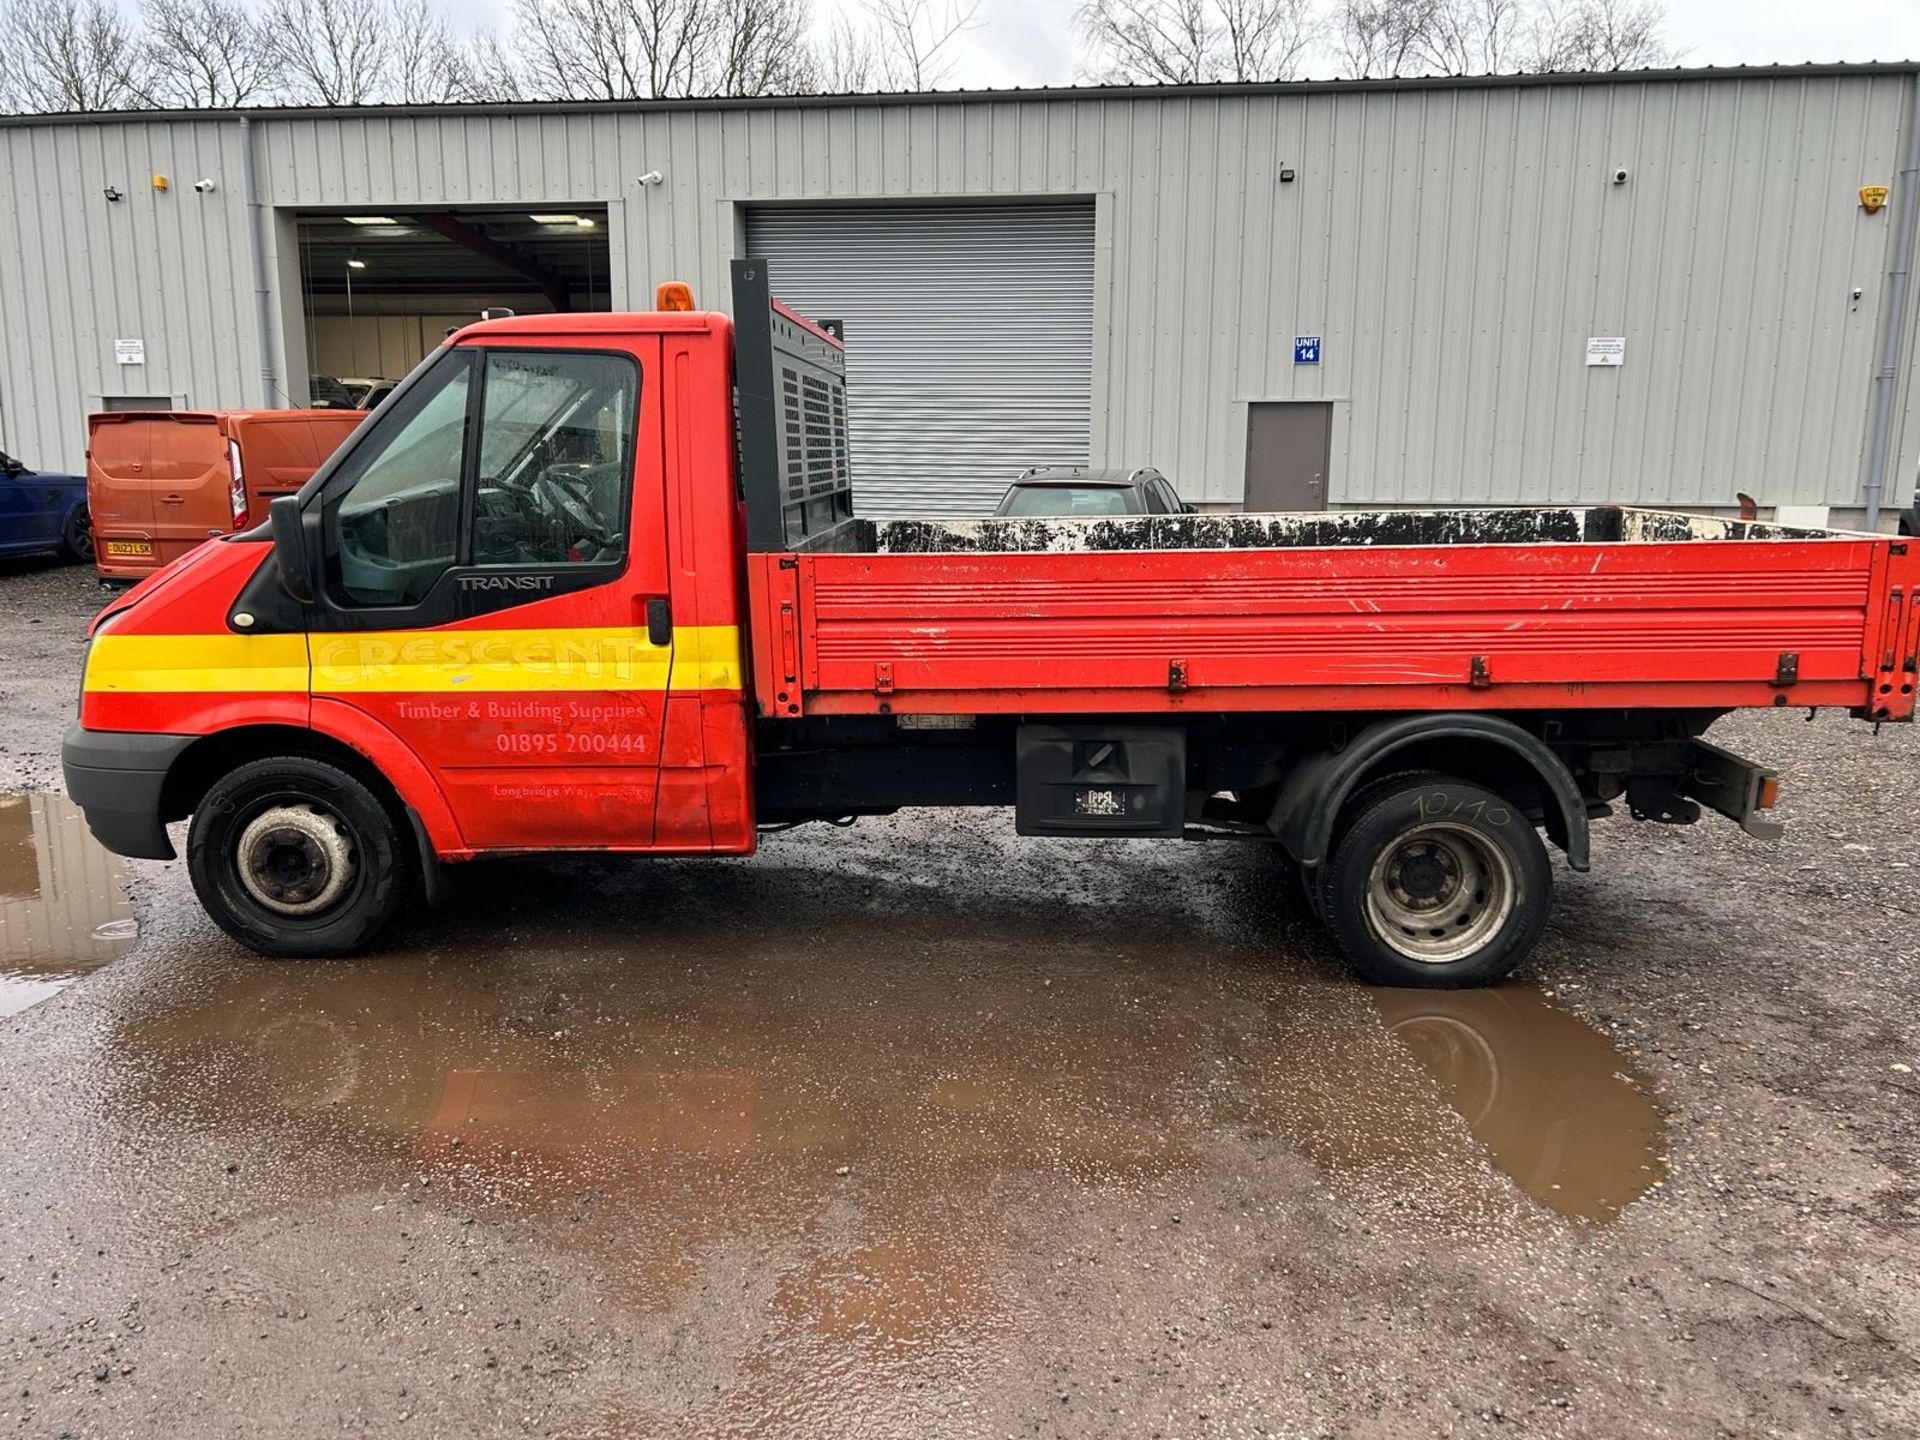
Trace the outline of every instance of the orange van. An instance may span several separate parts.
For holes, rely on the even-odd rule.
[[[358,425],[365,412],[332,410],[129,412],[91,414],[87,455],[88,500],[98,573],[110,579],[138,580],[209,539],[237,532],[265,519],[268,502],[275,496],[293,493]]]

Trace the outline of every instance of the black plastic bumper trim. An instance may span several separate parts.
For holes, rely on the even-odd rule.
[[[110,851],[128,857],[169,860],[176,857],[161,814],[161,795],[170,766],[199,737],[135,732],[88,731],[74,723],[66,731],[61,754],[67,794],[84,811],[90,831]]]

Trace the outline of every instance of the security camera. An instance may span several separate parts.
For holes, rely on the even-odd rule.
[[[644,187],[650,187],[662,184],[664,178],[661,172],[656,169],[647,172],[638,177],[638,183]]]
[[[201,179],[193,183],[192,187],[195,192],[203,194],[211,193],[217,189],[215,180],[209,177]]]
[[[1612,178],[1612,183],[1617,186],[1626,184],[1629,177],[1628,171],[1624,168],[1618,168],[1613,171]]]

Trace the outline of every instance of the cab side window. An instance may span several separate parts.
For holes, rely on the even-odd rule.
[[[630,357],[572,351],[448,350],[385,416],[330,480],[324,515],[330,591],[348,606],[417,607],[452,567],[608,565],[625,560],[639,382],[638,366]]]
[[[360,606],[416,605],[458,559],[461,486],[469,441],[471,389],[478,360],[471,351],[448,351],[347,458],[329,483],[323,513],[329,586],[340,600]]]
[[[638,382],[637,366],[627,357],[579,352],[497,352],[487,357],[470,562],[476,565],[542,566],[617,562],[624,558]]]

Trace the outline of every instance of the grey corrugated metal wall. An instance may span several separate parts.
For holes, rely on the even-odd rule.
[[[605,202],[620,303],[670,275],[692,279],[705,301],[725,304],[726,260],[744,248],[744,213],[762,202],[1091,198],[1097,208],[1091,459],[1161,465],[1194,498],[1232,504],[1241,493],[1247,401],[1327,398],[1336,412],[1329,496],[1335,504],[1548,500],[1726,506],[1740,490],[1772,502],[1856,504],[1893,210],[1864,214],[1855,188],[1894,179],[1914,76],[1885,68],[1537,84],[1283,90],[1240,94],[1078,95],[700,107],[620,107],[511,113],[272,115],[254,121],[264,199],[277,209]],[[77,464],[88,398],[129,382],[111,363],[115,336],[144,335],[150,359],[137,389],[181,392],[197,405],[249,401],[258,385],[248,309],[237,126],[198,119],[0,125],[0,436],[33,459]],[[1920,452],[1909,328],[1889,500],[1908,503]],[[1584,365],[1591,335],[1625,335],[1626,364],[1614,371]],[[282,295],[279,348],[300,363],[298,302]],[[1294,365],[1292,339],[1322,336],[1321,364]],[[209,197],[186,188],[196,171],[221,181]],[[154,170],[175,180],[164,196],[146,184]]]
[[[780,296],[808,314],[840,319],[848,326],[847,386],[855,505],[861,514],[937,514],[992,510],[1013,475],[1026,466],[1085,464],[1090,444],[1095,215],[1091,201],[1068,204],[761,208],[747,214],[747,251],[767,259]]]

